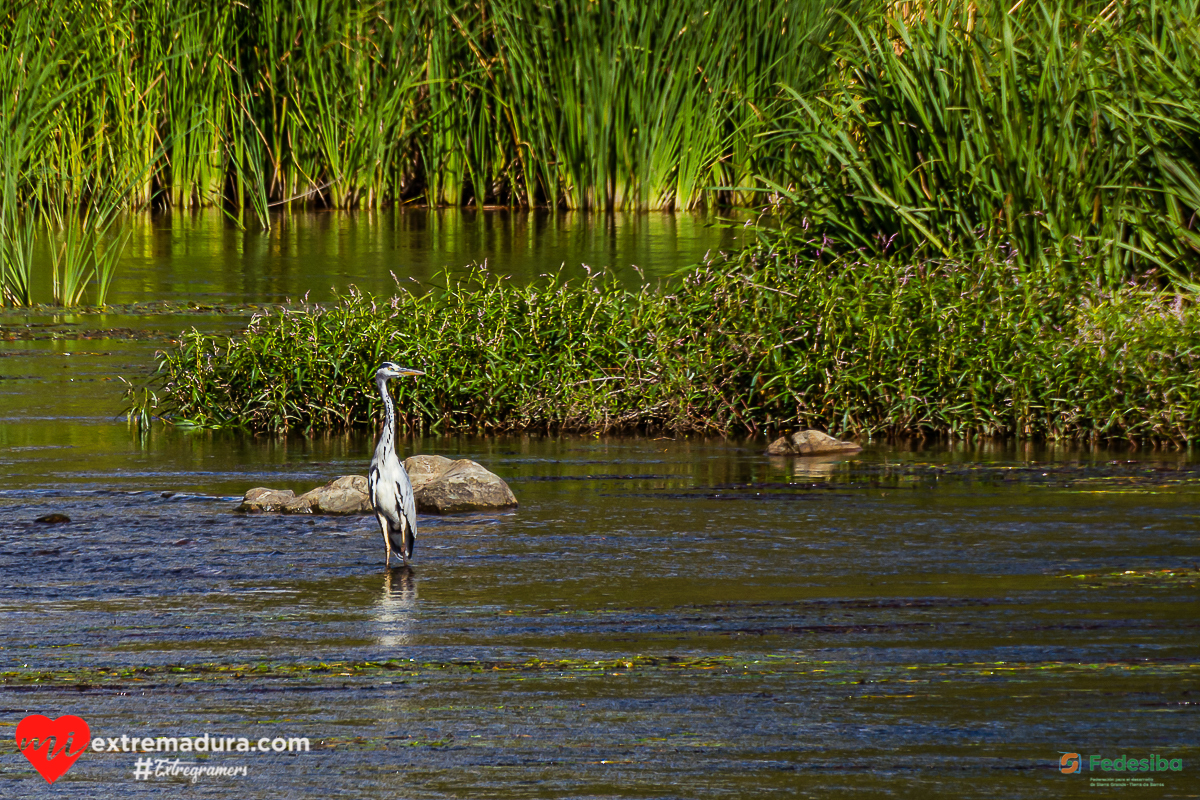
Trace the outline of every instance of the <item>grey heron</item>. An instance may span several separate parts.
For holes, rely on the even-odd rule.
[[[400,366],[392,362],[382,362],[375,375],[375,382],[384,404],[385,418],[378,442],[371,462],[368,483],[371,503],[381,528],[386,550],[385,563],[390,566],[390,557],[393,549],[400,551],[404,565],[412,554],[415,540],[416,510],[412,486],[408,475],[397,454],[396,445],[397,440],[395,410],[387,386],[387,381],[392,378],[425,375],[422,371]]]

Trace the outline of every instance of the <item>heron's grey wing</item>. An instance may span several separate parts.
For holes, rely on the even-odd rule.
[[[416,523],[416,511],[414,493],[410,479],[405,468],[401,465],[397,483],[397,489],[400,507],[404,516],[407,520],[409,529],[415,537]]]

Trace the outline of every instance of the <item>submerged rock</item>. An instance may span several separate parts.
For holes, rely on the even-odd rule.
[[[476,462],[466,459],[452,461],[440,456],[414,456],[406,460],[405,465],[414,486],[414,493],[418,512],[439,514],[500,509],[518,506],[518,502],[507,484],[499,477]]]
[[[440,514],[508,508],[518,506],[517,500],[505,482],[476,462],[466,459],[455,461],[438,455],[415,455],[405,461],[405,467],[413,484],[417,508],[419,512]],[[343,476],[297,497],[292,490],[277,490],[260,487],[249,490],[236,510],[243,512],[280,512],[288,514],[315,514],[336,515],[367,514],[372,512],[367,479],[362,476]]]
[[[68,516],[60,513],[52,513],[40,517],[35,520],[35,522],[45,524],[59,524],[68,523],[71,521]]]
[[[815,456],[819,455],[860,452],[862,448],[854,442],[842,441],[816,430],[804,430],[777,439],[768,446],[767,453],[771,455]]]

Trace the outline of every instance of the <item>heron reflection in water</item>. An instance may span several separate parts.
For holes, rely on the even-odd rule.
[[[370,500],[380,526],[385,545],[385,563],[389,566],[393,548],[401,554],[403,564],[407,565],[415,545],[416,511],[412,486],[408,475],[397,454],[396,445],[397,440],[395,411],[386,382],[392,378],[425,375],[422,371],[400,366],[392,362],[383,362],[375,374],[375,382],[384,404],[385,418],[378,442],[371,462],[368,480]]]
[[[391,651],[411,643],[415,628],[415,615],[418,597],[414,572],[408,565],[390,569],[385,572],[382,588],[373,617],[375,625],[379,632],[377,637],[380,647],[391,657]]]

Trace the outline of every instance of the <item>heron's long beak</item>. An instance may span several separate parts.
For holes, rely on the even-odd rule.
[[[426,374],[425,372],[410,368],[399,368],[398,373],[399,377],[415,376],[422,376]]]

